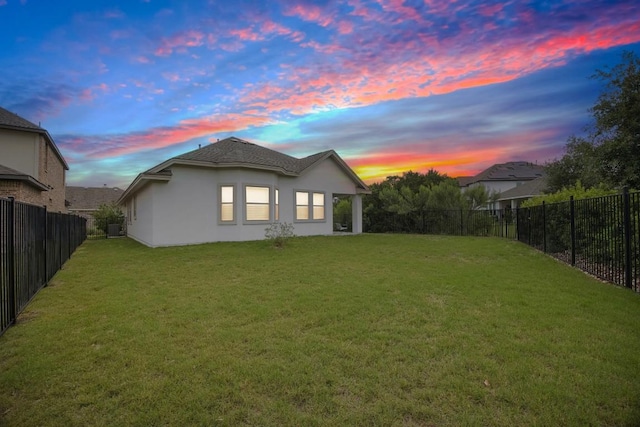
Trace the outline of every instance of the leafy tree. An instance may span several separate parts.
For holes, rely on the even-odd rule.
[[[626,185],[640,189],[640,58],[631,52],[627,51],[622,54],[623,62],[611,68],[597,71],[595,77],[605,83],[606,89],[599,97],[597,102],[591,110],[595,121],[593,136],[595,143],[602,146],[600,157],[602,161],[605,176],[611,185]]]
[[[633,52],[623,52],[622,62],[614,67],[596,71],[594,78],[603,82],[605,89],[600,95],[595,105],[589,110],[594,120],[587,137],[570,136],[566,148],[566,154],[560,159],[547,165],[549,187],[551,191],[557,191],[566,186],[575,185],[579,180],[587,189],[602,184],[612,188],[626,186],[640,189],[640,59]]]
[[[465,202],[461,191],[460,190],[459,186],[455,180],[447,180],[437,185],[432,188],[429,200],[427,204],[428,209],[435,210],[457,210],[465,207]]]
[[[125,217],[120,207],[113,203],[111,204],[104,204],[100,205],[98,209],[93,216],[95,220],[96,229],[97,228],[105,233],[108,233],[108,228],[109,224],[118,224],[121,228],[124,224]]]
[[[601,163],[599,157],[599,147],[583,138],[571,136],[566,146],[566,154],[560,159],[546,166],[548,191],[552,193],[559,191],[564,187],[568,185],[575,185],[579,182],[588,188],[596,186],[600,184],[604,181],[604,177]]]
[[[489,192],[484,185],[478,185],[476,186],[470,187],[464,190],[463,194],[466,204],[465,208],[472,210],[478,210],[484,208],[488,204],[497,200],[499,193],[494,191]]]
[[[352,225],[352,206],[350,198],[340,198],[334,206],[334,212],[333,217],[335,222],[342,224],[350,228]]]
[[[572,196],[575,200],[599,197],[618,193],[618,190],[609,189],[602,184],[597,186],[588,188],[582,185],[583,184],[579,181],[574,185],[564,187],[560,190],[554,193],[537,196],[525,201],[522,205],[523,208],[542,205],[543,202],[549,204],[569,201]]]

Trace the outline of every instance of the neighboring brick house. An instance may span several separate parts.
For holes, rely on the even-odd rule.
[[[93,217],[93,213],[103,204],[114,204],[125,191],[116,187],[90,187],[68,186],[66,189],[66,196],[68,203],[68,209],[70,213],[74,213],[87,218]]]
[[[50,135],[46,130],[5,109],[0,106],[0,197],[14,197],[19,201],[46,207],[49,211],[66,212],[65,199],[65,175],[69,167]]]

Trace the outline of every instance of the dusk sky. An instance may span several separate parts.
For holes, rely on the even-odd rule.
[[[410,170],[424,172],[431,168],[451,176],[472,175],[495,163],[520,160],[543,163],[561,156],[568,136],[582,133],[590,118],[589,112],[603,86],[591,77],[596,70],[619,63],[624,50],[640,53],[640,2],[636,0],[612,1],[548,0],[544,1],[344,0],[329,1],[103,0],[0,0],[0,105],[48,130],[69,164],[67,185],[125,187],[141,172],[169,158],[232,135],[298,157],[333,148],[367,183]]]

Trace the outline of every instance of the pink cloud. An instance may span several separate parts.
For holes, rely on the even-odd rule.
[[[171,54],[175,51],[182,53],[186,52],[186,48],[191,47],[197,47],[202,45],[205,35],[201,32],[194,30],[187,31],[178,33],[168,38],[163,38],[160,46],[156,49],[155,54],[157,56],[167,56]]]
[[[505,38],[501,44],[465,44],[460,41],[473,36],[470,29],[468,34],[463,31],[456,40],[430,44],[420,37],[384,45],[382,38],[378,51],[384,51],[386,55],[374,55],[366,49],[357,49],[368,44],[357,39],[362,35],[356,33],[352,40],[341,43],[322,45],[314,41],[304,44],[322,54],[331,55],[333,62],[322,67],[296,67],[288,71],[285,79],[245,87],[238,100],[248,108],[262,108],[274,113],[285,111],[294,114],[304,114],[319,110],[370,105],[385,101],[447,93],[462,89],[510,81],[538,70],[561,65],[576,54],[640,41],[640,22],[631,19],[625,22],[602,23],[599,28],[591,28],[586,24],[576,27],[572,32],[560,31],[536,38],[530,34],[520,37]],[[356,46],[349,50],[344,46]],[[405,58],[405,52],[413,53]]]
[[[339,21],[337,27],[339,33],[343,35],[350,34],[352,33],[354,29],[354,25],[351,21]]]
[[[84,154],[87,158],[95,159],[126,155],[141,151],[162,148],[181,143],[195,138],[202,137],[215,133],[237,131],[251,127],[268,125],[273,123],[271,119],[263,116],[253,116],[234,114],[229,114],[223,117],[214,116],[180,121],[176,126],[154,128],[147,131],[99,138],[95,137],[76,137],[72,140],[65,140],[65,149]]]
[[[483,4],[478,7],[477,12],[481,15],[487,17],[491,17],[499,14],[504,8],[504,4],[499,3],[491,5]]]
[[[255,41],[264,40],[264,36],[254,32],[251,28],[247,28],[241,29],[230,30],[229,33],[243,41]]]
[[[332,23],[333,17],[322,10],[319,6],[312,5],[295,4],[286,8],[283,15],[292,16],[296,16],[305,21],[312,22],[324,27],[326,27]]]
[[[378,3],[382,6],[383,10],[389,12],[393,12],[397,14],[403,19],[412,20],[420,23],[424,21],[422,17],[416,9],[404,5],[404,0],[378,0]]]

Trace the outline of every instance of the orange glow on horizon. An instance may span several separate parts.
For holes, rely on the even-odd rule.
[[[432,168],[441,174],[445,174],[450,177],[469,176],[475,175],[484,168],[479,165],[498,163],[505,153],[500,149],[493,148],[457,154],[453,153],[430,155],[411,153],[379,153],[351,160],[347,162],[364,182],[368,184],[384,181],[388,176],[401,175],[406,172],[411,171],[421,173],[425,173]]]

